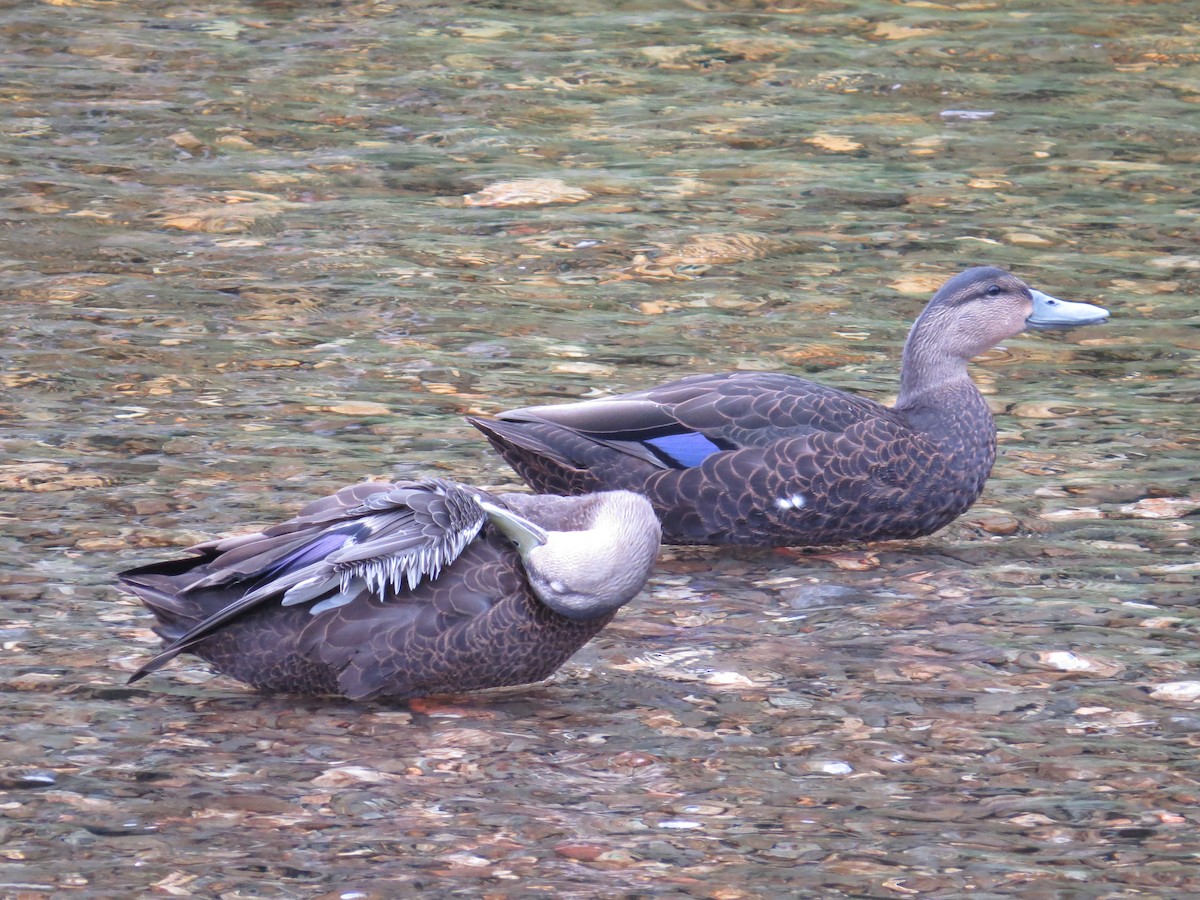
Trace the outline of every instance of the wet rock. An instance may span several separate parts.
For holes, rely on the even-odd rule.
[[[35,789],[49,787],[55,785],[57,781],[57,776],[55,772],[48,770],[2,768],[0,772],[0,789],[14,790],[19,789]]]
[[[973,521],[978,527],[990,534],[1004,536],[1015,534],[1020,528],[1020,520],[1015,516],[999,513],[993,513],[976,516]]]
[[[1152,699],[1183,703],[1191,703],[1200,701],[1200,681],[1179,681],[1156,685],[1149,691],[1149,695]]]
[[[785,588],[779,592],[780,599],[793,609],[804,609],[845,603],[861,598],[861,593],[845,585],[829,583],[807,584]]]
[[[840,776],[849,775],[854,772],[854,767],[845,761],[835,760],[824,760],[820,761],[812,761],[807,764],[807,768],[815,774],[834,775]]]
[[[1012,232],[1005,235],[1004,238],[1007,242],[1017,246],[1027,247],[1042,248],[1054,246],[1057,242],[1056,240],[1045,236],[1029,232]]]
[[[111,821],[83,822],[82,827],[94,835],[112,837],[136,837],[156,833],[159,829],[158,823],[133,818]]]
[[[506,359],[512,356],[512,352],[506,344],[496,341],[475,341],[462,347],[461,352],[467,355],[487,359]]]
[[[148,498],[134,501],[133,506],[134,513],[139,516],[147,516],[158,515],[169,511],[172,507],[169,502],[161,498]]]
[[[0,465],[0,491],[29,492],[35,493],[98,488],[112,484],[111,479],[99,473],[83,471],[74,471],[67,465],[56,463],[23,463]]]
[[[313,779],[311,783],[316,786],[338,788],[354,785],[369,784],[380,784],[402,780],[400,776],[390,774],[360,766],[344,766],[329,769]]]
[[[804,141],[829,152],[846,153],[862,149],[863,144],[847,136],[822,132],[817,132]]]
[[[554,852],[561,857],[578,861],[587,862],[595,861],[612,849],[610,846],[598,843],[578,841],[566,841],[554,845]]]
[[[650,754],[637,751],[626,751],[610,757],[609,766],[623,768],[639,768],[653,765],[660,762],[659,758]]]
[[[463,199],[464,205],[475,207],[505,207],[540,206],[562,203],[567,204],[578,203],[593,197],[589,191],[569,185],[559,178],[531,178],[493,183],[474,193],[465,195]]]
[[[330,412],[341,415],[356,417],[385,416],[390,414],[391,410],[386,404],[370,401],[351,401],[323,407],[309,407],[315,410]]]
[[[1144,499],[1132,504],[1121,507],[1121,511],[1136,517],[1156,519],[1163,518],[1177,518],[1190,515],[1200,509],[1200,501],[1189,498],[1182,498],[1156,497]]]
[[[189,131],[185,130],[181,130],[168,136],[168,140],[177,147],[192,153],[197,153],[205,150],[205,143]]]
[[[1063,650],[1039,651],[1020,655],[1017,661],[1021,664],[1030,667],[1066,673],[1104,677],[1111,677],[1120,673],[1125,667],[1118,662],[1100,657]]]
[[[745,688],[754,687],[755,683],[751,678],[736,672],[716,672],[704,678],[704,683],[714,687],[729,688]]]

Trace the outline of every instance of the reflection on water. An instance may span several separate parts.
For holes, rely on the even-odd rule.
[[[480,896],[1064,896],[1179,896],[1195,891],[1197,695],[1195,556],[1197,208],[1197,32],[1187,4],[787,4],[720,2],[451,6],[421,2],[126,4],[57,0],[0,13],[7,81],[0,124],[3,435],[3,692],[0,883],[6,896],[129,891],[182,896],[394,896],[397,890]],[[155,646],[142,611],[112,590],[112,572],[186,543],[281,517],[311,497],[363,477],[445,473],[481,484],[515,484],[461,414],[636,388],[692,371],[780,368],[883,397],[896,390],[898,345],[931,290],[953,272],[980,261],[1009,267],[1046,292],[1111,307],[1109,326],[1015,340],[974,367],[997,411],[1002,455],[981,504],[941,534],[917,542],[821,552],[669,550],[645,595],[547,685],[397,708],[257,697],[185,660],[145,687],[122,683]]]

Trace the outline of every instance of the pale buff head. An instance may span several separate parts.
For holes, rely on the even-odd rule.
[[[965,270],[951,279],[936,293],[912,327],[904,351],[900,397],[896,406],[903,406],[940,389],[948,383],[966,379],[966,362],[1001,342],[1031,328],[1063,328],[1103,322],[1109,314],[1103,308],[1085,303],[1063,301],[1033,289],[1015,275],[996,267],[977,267]]]
[[[648,499],[628,491],[613,491],[572,498],[547,497],[540,511],[537,497],[522,497],[521,515],[491,503],[481,503],[494,525],[518,546],[532,591],[549,608],[569,619],[586,620],[609,614],[631,600],[643,587],[658,553],[662,529]]]

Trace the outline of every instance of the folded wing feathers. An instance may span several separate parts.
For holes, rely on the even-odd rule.
[[[420,485],[397,485],[393,490],[373,492],[345,516],[358,519],[356,533],[340,548],[329,553],[319,564],[319,569],[289,589],[285,605],[311,599],[338,583],[338,593],[313,607],[312,614],[349,603],[363,588],[381,600],[406,588],[411,591],[425,580],[436,578],[444,567],[455,560],[479,533],[486,519],[473,493],[458,486],[438,481]]]
[[[134,674],[133,681],[154,671],[243,612],[281,593],[284,606],[310,601],[335,590],[311,608],[313,615],[347,604],[360,595],[364,586],[383,602],[407,582],[411,590],[425,578],[436,578],[443,567],[457,558],[480,531],[487,517],[477,502],[482,494],[437,480],[426,483],[379,485],[374,483],[352,486],[309,506],[294,519],[263,532],[201,546],[219,553],[209,564],[215,569],[200,584],[231,584],[262,579],[266,582],[192,627]],[[222,565],[221,545],[235,551],[233,565]],[[376,530],[389,538],[382,544]],[[344,535],[341,547],[335,547],[338,537]],[[289,565],[302,564],[289,572]]]
[[[444,481],[434,481],[388,485],[377,482],[351,486],[306,507],[297,517],[259,533],[204,545],[229,554],[217,557],[212,572],[186,588],[192,590],[238,581],[263,581],[240,598],[235,606],[242,610],[277,595],[285,606],[304,604],[330,593],[309,611],[314,614],[346,605],[365,589],[381,600],[435,577],[458,557],[484,526],[486,516],[475,499],[481,494]]]

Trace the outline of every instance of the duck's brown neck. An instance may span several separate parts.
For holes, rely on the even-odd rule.
[[[970,405],[979,394],[968,373],[968,360],[945,345],[944,337],[928,315],[922,315],[913,326],[903,350],[900,391],[894,407],[899,411],[918,410],[942,410],[948,415],[955,415],[954,410],[966,403]]]

